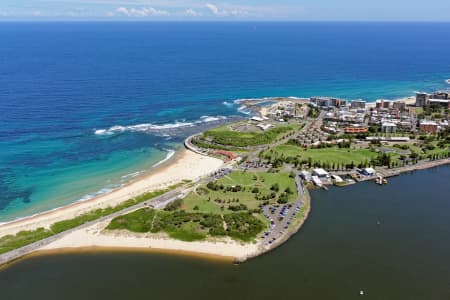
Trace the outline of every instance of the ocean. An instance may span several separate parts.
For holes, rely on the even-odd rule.
[[[213,23],[145,22],[127,23],[4,23],[0,27],[0,223],[51,209],[106,192],[149,170],[180,148],[184,137],[210,123],[243,113],[236,99],[281,96],[309,97],[315,95],[334,96],[352,99],[362,98],[371,101],[381,98],[393,99],[413,95],[416,90],[431,91],[448,87],[444,80],[450,78],[450,23]]]

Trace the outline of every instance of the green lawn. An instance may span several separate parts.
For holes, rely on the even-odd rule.
[[[292,193],[287,196],[287,202],[294,202],[297,198],[297,192],[294,179],[290,177],[290,173],[259,173],[236,171],[214,182],[223,189],[213,190],[204,185],[200,186],[183,200],[183,208],[188,212],[201,212],[221,214],[229,214],[233,212],[230,207],[241,205],[245,205],[250,210],[258,209],[260,205],[268,201],[273,204],[277,203],[278,199],[288,188]],[[275,198],[267,199],[263,199],[264,196],[268,196],[275,192]],[[237,186],[241,187],[240,191],[226,190]],[[278,191],[271,190],[271,186],[278,184]],[[258,191],[254,191],[256,187]]]
[[[378,154],[368,149],[353,149],[333,147],[333,148],[310,149],[306,150],[295,145],[286,144],[275,147],[272,151],[266,151],[263,155],[269,156],[273,159],[282,157],[287,158],[294,158],[299,156],[301,160],[307,160],[311,159],[313,162],[317,162],[333,164],[350,164],[352,161],[356,164],[362,163],[376,157]]]
[[[298,129],[298,126],[290,125],[278,125],[274,128],[268,130],[264,132],[259,130],[252,132],[241,132],[232,130],[229,125],[212,129],[207,131],[203,134],[206,139],[211,139],[215,143],[221,145],[233,146],[240,147],[263,145],[272,143],[284,135],[293,130]]]

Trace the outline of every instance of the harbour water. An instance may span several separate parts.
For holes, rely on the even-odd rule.
[[[301,231],[281,247],[270,253],[241,265],[171,255],[135,253],[94,253],[64,254],[36,257],[22,261],[0,272],[0,288],[2,299],[14,300],[37,299],[96,299],[100,300],[129,299],[282,299],[431,299],[435,300],[450,299],[450,208],[448,180],[450,176],[450,166],[409,173],[390,179],[389,185],[380,187],[371,181],[343,188],[333,188],[328,191],[312,190],[312,214]]]
[[[188,129],[194,130],[198,125],[241,113],[235,99],[277,96],[296,96],[329,95],[348,98],[364,98],[371,101],[380,98],[396,98],[413,95],[416,90],[430,91],[446,87],[445,79],[450,78],[450,41],[446,38],[450,32],[450,24],[446,23],[257,23],[0,23],[0,192],[0,223],[88,198],[116,187],[156,164],[179,146]]]

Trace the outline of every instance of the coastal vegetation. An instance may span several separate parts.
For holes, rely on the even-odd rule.
[[[210,149],[219,150],[231,151],[237,153],[245,153],[248,151],[247,150],[242,148],[236,147],[225,146],[225,145],[212,144],[205,141],[204,138],[199,138],[201,139],[193,139],[192,142],[194,145],[200,148]]]
[[[204,240],[207,236],[218,237],[230,237],[234,239],[248,242],[254,240],[257,234],[264,229],[264,223],[250,213],[238,213],[223,215],[208,213],[191,213],[181,210],[173,211],[159,211],[145,208],[113,219],[106,229],[113,230],[123,229],[138,233],[145,233],[149,232],[154,233],[165,232],[172,238],[184,241],[191,241]]]
[[[142,202],[152,199],[178,187],[177,184],[166,189],[145,193],[130,199],[116,206],[100,209],[83,214],[74,218],[57,222],[50,226],[50,229],[40,228],[28,231],[21,231],[14,235],[7,235],[0,238],[0,254],[5,253],[10,251],[30,244],[76,227],[109,215]]]
[[[278,125],[273,128],[266,131],[261,131],[257,129],[253,131],[242,131],[234,130],[229,126],[224,126],[206,131],[201,138],[202,142],[208,142],[213,144],[230,146],[241,147],[264,145],[272,143],[286,134],[295,130],[297,127],[293,125]]]

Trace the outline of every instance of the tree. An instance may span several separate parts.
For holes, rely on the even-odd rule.
[[[291,194],[293,193],[291,189],[289,188],[291,187],[287,187],[285,190],[285,193],[290,195]]]
[[[276,183],[272,185],[270,189],[273,191],[278,192],[279,191],[279,187],[278,183]]]

